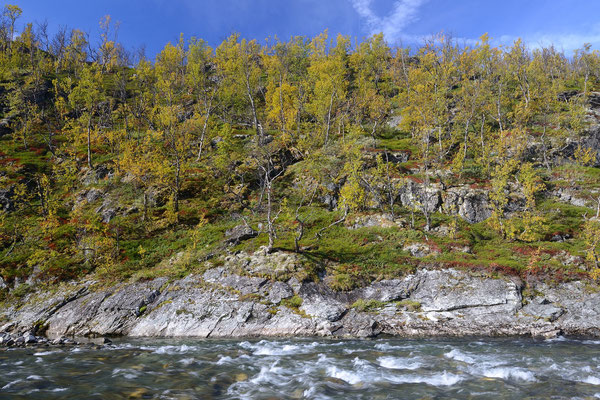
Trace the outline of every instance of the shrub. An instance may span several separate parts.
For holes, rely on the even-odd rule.
[[[352,278],[350,274],[346,273],[338,273],[333,275],[330,284],[331,288],[336,291],[349,291],[353,289],[357,286],[356,284],[356,280]]]

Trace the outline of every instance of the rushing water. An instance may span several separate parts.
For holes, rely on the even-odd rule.
[[[0,398],[46,399],[50,398],[81,399],[156,398],[165,399],[388,399],[411,398],[600,398],[600,341],[586,340],[567,340],[539,341],[520,339],[424,339],[416,340],[398,339],[350,340],[303,339],[283,340],[123,340],[101,349],[93,349],[88,347],[11,349],[0,351]]]

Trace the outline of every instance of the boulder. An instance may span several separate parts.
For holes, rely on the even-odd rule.
[[[86,194],[85,193],[85,198],[88,203],[92,203],[94,202],[103,196],[103,192],[102,191],[98,189],[93,188],[89,190],[88,190]]]
[[[113,201],[108,197],[106,197],[103,202],[95,211],[95,213],[100,215],[103,223],[108,223],[116,216],[118,212],[118,208],[114,205]]]
[[[358,312],[352,308],[344,316],[341,321],[340,328],[334,331],[336,336],[341,336],[363,338],[370,338],[379,335],[383,330],[380,323],[378,323],[374,316],[367,314]]]
[[[389,214],[373,214],[369,215],[359,215],[351,219],[346,222],[346,226],[350,229],[358,229],[366,227],[378,227],[383,228],[400,227],[404,226],[404,221],[400,219],[395,219]]]
[[[2,118],[4,119],[0,119],[0,137],[1,137],[12,132],[11,126],[11,122],[9,118]]]
[[[38,284],[40,281],[41,276],[42,272],[39,266],[35,265],[31,273],[25,281],[25,284],[32,286]]]
[[[489,203],[488,195],[486,191],[479,189],[472,189],[466,186],[449,188],[445,194],[443,208],[445,212],[451,215],[457,214],[469,223],[477,223],[488,219],[491,215],[491,210]]]
[[[8,333],[4,333],[0,335],[0,345],[2,345],[7,346],[9,342],[14,342],[10,334]]]
[[[544,305],[563,309],[565,312],[559,316],[556,322],[560,328],[565,334],[578,335],[587,335],[600,336],[600,290],[582,281],[573,281],[552,286],[545,284],[540,284],[535,287],[536,292],[543,293]],[[555,315],[559,312],[547,306],[545,309],[539,310],[548,314]]]
[[[467,193],[464,198],[462,204],[460,205],[458,214],[469,223],[477,223],[488,219],[491,215],[491,210],[488,203],[488,197],[486,193],[479,192],[477,193]]]
[[[584,207],[586,206],[586,200],[577,196],[576,192],[571,189],[567,188],[560,188],[550,193],[555,197],[562,202],[568,203],[575,206]]]
[[[295,294],[291,287],[286,283],[277,281],[265,287],[263,293],[267,293],[267,298],[270,303],[274,304],[278,304],[284,299],[290,298]]]
[[[30,333],[26,333],[23,337],[25,345],[26,344],[34,344],[38,342],[37,338],[34,335]]]
[[[340,183],[336,183],[330,182],[325,185],[326,190],[324,194],[319,198],[320,202],[327,206],[328,210],[332,211],[337,208],[341,187],[342,186]]]
[[[389,152],[385,152],[382,156],[384,161],[396,164],[400,163],[404,163],[408,161],[410,158],[410,152],[406,151],[398,151],[394,152],[390,151]]]
[[[542,297],[537,297],[532,299],[528,304],[524,306],[521,312],[524,314],[533,316],[536,318],[540,318],[545,319],[552,322],[559,318],[565,312],[563,308],[558,307],[554,304]]]
[[[417,183],[413,181],[410,181],[400,189],[399,199],[401,204],[406,207],[414,209],[424,209],[430,212],[438,211],[441,205],[441,193],[440,189],[433,185],[428,185]]]
[[[7,188],[0,189],[0,210],[7,212],[14,210],[14,200],[13,202],[14,194],[14,186],[11,186]]]
[[[113,174],[113,171],[105,165],[99,165],[94,168],[95,169],[87,170],[81,179],[82,183],[87,186],[92,185],[97,183],[101,180],[110,178]]]
[[[210,142],[210,144],[213,149],[217,149],[219,144],[220,143],[224,141],[224,139],[220,136],[215,136]]]
[[[524,210],[526,206],[526,199],[522,195],[515,193],[511,193],[508,197],[508,201],[506,205],[504,210],[506,213],[510,213],[519,212]]]
[[[386,123],[386,125],[390,128],[394,129],[398,129],[398,128],[401,123],[403,119],[402,115],[393,115],[395,116],[391,116]]]
[[[463,273],[453,269],[445,270],[423,270],[416,273],[419,280],[418,286],[411,295],[409,299],[420,302],[422,311],[432,311],[441,312],[473,308],[488,309],[492,307],[503,310],[508,313],[513,313],[520,308],[521,302],[520,288],[512,281],[508,279],[485,279]]]
[[[244,252],[240,252],[236,254],[225,257],[225,268],[231,270],[241,268],[249,274],[274,278],[288,277],[301,267],[302,261],[298,255],[294,253],[282,252],[267,253],[264,248],[262,248],[252,254]]]
[[[111,177],[113,173],[111,169],[104,165],[100,165],[96,167],[94,172],[96,180],[100,180]]]
[[[439,249],[433,247],[428,244],[424,243],[414,243],[403,247],[403,251],[407,251],[414,257],[420,258],[428,256],[432,254],[438,254],[440,253]]]
[[[225,232],[226,240],[228,243],[232,243],[236,244],[240,242],[257,236],[259,232],[257,232],[247,225],[243,224],[242,225],[238,225],[230,229]]]
[[[327,286],[319,285],[313,282],[302,284],[299,295],[302,299],[302,304],[300,309],[308,315],[319,318],[326,319],[327,321],[334,322],[339,320],[347,310],[346,306],[336,299],[336,297],[331,289],[330,290]]]

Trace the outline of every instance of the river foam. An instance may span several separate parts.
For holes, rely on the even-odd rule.
[[[405,340],[400,339],[368,340],[283,339],[279,340],[159,340],[119,341],[98,351],[87,347],[46,349],[32,352],[16,349],[0,354],[0,385],[1,393],[34,399],[43,399],[55,397],[84,398],[92,393],[99,398],[123,397],[243,399],[270,398],[347,399],[394,398],[465,398],[486,399],[501,391],[511,398],[531,397],[536,398],[594,398],[600,395],[600,343],[568,339],[550,342],[519,339],[495,340],[453,340],[449,339]]]

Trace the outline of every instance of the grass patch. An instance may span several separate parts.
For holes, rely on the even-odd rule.
[[[361,299],[356,300],[350,307],[354,309],[361,312],[371,312],[383,308],[386,304],[385,302],[379,301],[373,299],[367,300]]]
[[[303,302],[303,299],[297,295],[292,296],[292,297],[284,299],[281,300],[281,305],[285,306],[293,310],[299,310]]]

